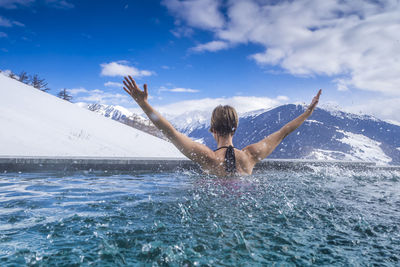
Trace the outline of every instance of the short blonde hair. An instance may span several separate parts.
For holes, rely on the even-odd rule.
[[[238,126],[238,116],[236,110],[232,107],[228,105],[219,105],[213,110],[211,120],[210,132],[223,136],[230,134],[234,134]]]

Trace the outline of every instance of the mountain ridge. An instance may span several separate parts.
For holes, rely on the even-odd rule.
[[[357,114],[344,111],[337,107],[327,106],[322,106],[317,108],[308,120],[284,140],[268,158],[295,159],[368,161],[380,164],[400,164],[400,126],[377,118],[367,114]],[[298,104],[286,104],[271,108],[252,111],[240,114],[238,129],[233,140],[235,146],[240,149],[248,145],[259,141],[268,135],[278,130],[285,124],[305,111],[306,105]],[[217,145],[209,131],[209,117],[211,112],[199,112],[195,111],[177,116],[167,116],[175,127],[193,139],[215,149]]]

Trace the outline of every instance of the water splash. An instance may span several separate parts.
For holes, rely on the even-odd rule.
[[[400,236],[400,172],[372,169],[359,170],[318,167],[311,167],[302,172],[284,171],[267,171],[248,177],[237,177],[233,179],[218,179],[189,172],[155,174],[151,173],[49,173],[23,174],[9,173],[0,175],[0,261],[1,265],[167,265],[268,265],[274,262],[298,265],[358,265],[379,264],[394,265],[399,264]]]

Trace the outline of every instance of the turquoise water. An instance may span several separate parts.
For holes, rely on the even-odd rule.
[[[305,172],[282,171],[268,171],[245,178],[218,179],[188,172],[166,173],[93,173],[89,172],[58,174],[54,173],[0,173],[0,266],[30,265],[35,266],[62,265],[77,266],[81,265],[108,266],[128,265],[149,266],[258,266],[279,263],[286,266],[295,265],[372,265],[395,266],[400,264],[400,171],[371,170],[357,171],[330,168],[316,168]]]

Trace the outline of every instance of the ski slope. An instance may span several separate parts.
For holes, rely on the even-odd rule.
[[[102,116],[20,82],[0,74],[0,156],[68,156],[101,157],[154,157],[158,158],[179,157],[184,157],[171,143]]]

